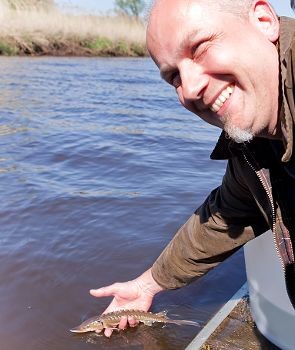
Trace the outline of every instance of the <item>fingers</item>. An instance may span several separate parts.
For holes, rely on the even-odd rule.
[[[118,327],[118,328],[123,330],[123,329],[127,328],[128,319],[127,316],[122,316],[124,317],[121,317]]]
[[[120,321],[118,326],[118,330],[119,329],[123,330],[127,328],[128,320],[127,316],[123,316]],[[109,338],[112,334],[114,329],[110,328],[106,328],[104,332],[104,335]]]
[[[123,316],[120,321],[118,327],[119,328],[106,328],[104,332],[104,335],[109,338],[112,334],[114,329],[123,330],[127,328],[128,324],[129,324],[130,327],[134,327],[138,325],[140,323],[133,317],[131,317]]]
[[[109,328],[106,328],[104,332],[104,335],[109,338],[110,338],[113,332],[113,330]]]
[[[130,316],[128,318],[128,322],[131,328],[132,327],[136,327],[139,323],[134,317]]]

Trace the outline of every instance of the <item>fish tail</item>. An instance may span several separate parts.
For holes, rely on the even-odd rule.
[[[185,320],[173,320],[170,319],[166,320],[167,323],[171,323],[179,325],[188,325],[200,327],[200,324],[199,323],[195,321]]]

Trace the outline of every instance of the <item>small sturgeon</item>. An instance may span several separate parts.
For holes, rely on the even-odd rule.
[[[78,333],[82,333],[94,331],[100,332],[105,328],[116,328],[119,324],[121,317],[133,317],[138,321],[143,323],[149,326],[156,322],[163,323],[170,323],[180,325],[185,325],[200,326],[198,322],[185,320],[180,320],[170,319],[167,315],[166,311],[155,313],[138,310],[121,310],[113,312],[106,313],[99,316],[95,316],[88,319],[78,326],[70,330],[71,332]]]

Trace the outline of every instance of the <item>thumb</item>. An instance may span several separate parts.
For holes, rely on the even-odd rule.
[[[115,284],[97,289],[92,289],[88,292],[93,296],[98,297],[103,297],[112,296],[116,294],[118,290],[118,285],[116,282]]]

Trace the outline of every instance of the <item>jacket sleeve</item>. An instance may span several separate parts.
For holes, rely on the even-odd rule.
[[[243,183],[244,176],[234,171],[234,162],[237,160],[229,160],[227,168],[221,186],[211,192],[206,200],[177,232],[175,236],[152,266],[152,273],[153,277],[159,285],[167,289],[173,289],[181,287],[204,274],[228,257],[249,240],[266,231],[268,226],[247,186]]]

